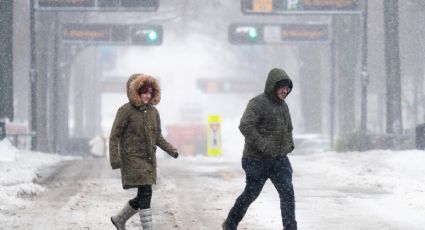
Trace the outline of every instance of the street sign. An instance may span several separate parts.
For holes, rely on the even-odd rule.
[[[291,14],[298,13],[296,14],[305,13],[325,14],[334,13],[338,14],[345,13],[358,13],[360,10],[360,0],[241,0],[241,9],[242,13],[247,14]]]
[[[208,118],[207,140],[208,154],[208,156],[220,156],[222,153],[222,148],[221,127],[221,122],[222,120],[220,115],[209,115]]]
[[[99,45],[103,44],[114,45],[130,45],[153,46],[161,45],[163,33],[161,25],[133,24],[128,25],[120,24],[64,24],[62,27],[61,37],[63,42],[68,43],[88,44]]]
[[[62,41],[69,42],[94,42],[92,43],[101,42],[111,42],[112,36],[112,25],[90,24],[64,24],[62,30]]]
[[[258,45],[273,44],[296,43],[327,43],[330,39],[329,24],[308,24],[294,23],[290,24],[230,24],[228,36],[230,43],[237,45]],[[255,36],[249,35],[254,31]]]
[[[283,24],[280,26],[281,30],[281,37],[282,41],[293,42],[329,42],[329,28],[328,24]]]
[[[156,11],[159,6],[159,0],[35,0],[35,8],[39,10],[49,10],[64,11],[99,10],[104,10],[106,11],[111,10],[115,11],[119,10],[128,11]]]

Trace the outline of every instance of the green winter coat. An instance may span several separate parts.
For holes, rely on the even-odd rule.
[[[293,150],[294,146],[292,133],[293,129],[292,123],[288,107],[285,101],[282,101],[277,98],[275,91],[275,86],[278,81],[285,79],[290,79],[283,69],[272,69],[269,74],[266,83],[264,93],[261,94],[251,99],[248,104],[241,119],[239,128],[245,138],[245,143],[243,153],[244,158],[258,159],[262,160],[269,159],[275,159],[282,156],[285,156]]]
[[[130,77],[127,86],[127,94],[129,102],[120,107],[116,115],[111,132],[109,142],[110,162],[113,169],[121,168],[122,184],[124,189],[136,187],[143,185],[156,183],[156,150],[158,146],[170,155],[176,158],[177,154],[176,148],[166,141],[161,133],[161,126],[160,117],[158,111],[154,106],[159,103],[161,94],[159,86],[154,78],[146,75],[138,74]],[[143,86],[148,81],[152,84],[155,92],[149,104],[143,105],[141,100],[136,91]]]

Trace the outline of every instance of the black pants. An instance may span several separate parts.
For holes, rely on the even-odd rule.
[[[150,185],[141,185],[143,186],[139,186],[138,189],[137,196],[129,201],[130,206],[137,210],[140,209],[146,209],[150,208],[151,199],[152,195],[152,186]]]
[[[246,185],[244,191],[237,199],[234,205],[231,209],[225,223],[230,229],[235,229],[244,216],[249,206],[259,195],[267,179],[270,179],[279,193],[282,223],[285,230],[297,230],[297,223],[295,219],[295,200],[292,179],[292,168],[288,158],[285,157],[273,160],[264,160],[242,159],[242,166],[246,174]]]

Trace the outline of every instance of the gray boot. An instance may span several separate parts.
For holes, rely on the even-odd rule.
[[[143,230],[151,230],[153,229],[152,216],[152,211],[149,207],[149,209],[140,209],[139,212],[141,223],[143,227]]]
[[[137,210],[131,207],[128,202],[127,202],[123,209],[116,215],[111,217],[111,220],[114,225],[117,229],[118,230],[126,230],[125,223],[126,225],[126,221],[136,213],[137,213]]]

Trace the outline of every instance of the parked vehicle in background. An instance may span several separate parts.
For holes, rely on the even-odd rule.
[[[206,155],[207,151],[207,141],[206,136],[207,132],[206,128],[206,124],[194,123],[188,123],[186,124],[183,123],[179,124],[168,125],[166,128],[167,132],[166,139],[176,147],[181,155],[187,156],[200,155]]]

